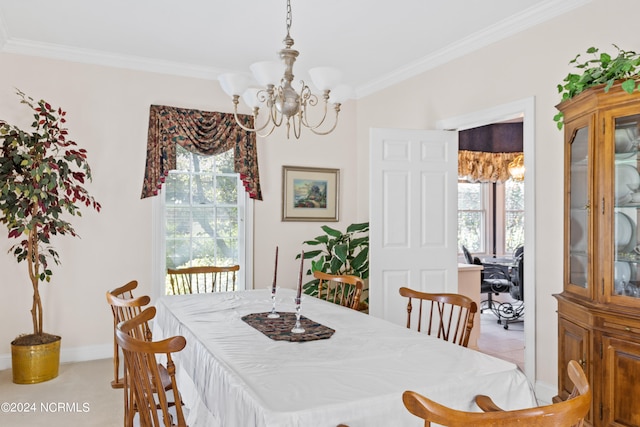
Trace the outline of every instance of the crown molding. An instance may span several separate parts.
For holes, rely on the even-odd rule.
[[[88,49],[72,48],[54,44],[35,42],[19,39],[7,39],[0,47],[1,52],[34,56],[67,61],[142,71],[211,80],[221,73],[226,71],[216,68],[178,62],[158,60],[136,56],[129,56]],[[0,31],[0,42],[2,42],[2,35]]]
[[[390,73],[356,88],[356,99],[369,95],[439,66],[513,35],[577,8],[584,6],[594,0],[546,0],[518,14],[512,16],[490,27],[484,29],[445,47],[425,57],[401,67]]]
[[[589,3],[593,0],[546,0],[520,13],[441,49],[427,56],[408,64],[356,88],[356,99],[369,95],[451,61],[548,20]],[[73,48],[58,45],[11,38],[6,33],[3,18],[0,14],[0,52],[35,56],[68,61],[157,73],[211,80],[226,70],[213,67],[110,53],[96,50]]]

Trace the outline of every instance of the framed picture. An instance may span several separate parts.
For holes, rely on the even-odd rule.
[[[338,221],[339,187],[339,169],[283,166],[282,187],[282,221]]]

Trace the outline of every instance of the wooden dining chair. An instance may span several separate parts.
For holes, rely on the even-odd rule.
[[[213,292],[236,291],[236,285],[237,273],[240,268],[239,264],[230,266],[199,266],[174,269],[167,269],[167,273],[170,278],[171,290],[174,295]]]
[[[125,363],[124,389],[125,393],[124,414],[126,427],[134,425],[135,420],[139,426],[159,427],[164,426],[186,427],[184,410],[175,378],[175,365],[172,358],[172,353],[181,351],[186,345],[185,337],[177,336],[158,341],[148,341],[136,338],[136,330],[138,330],[155,315],[154,307],[150,307],[137,316],[129,320],[119,323],[115,330],[117,342],[123,352]],[[169,388],[165,390],[161,371],[157,362],[157,356],[163,356],[166,360],[166,372],[169,379]],[[172,402],[181,402],[173,405]]]
[[[142,310],[142,308],[150,303],[150,297],[146,296],[134,297],[133,290],[137,288],[138,283],[135,279],[126,284],[113,290],[107,291],[106,295],[107,301],[111,307],[113,315],[114,339],[114,353],[113,357],[114,371],[114,379],[111,383],[112,388],[123,388],[123,381],[119,374],[120,356],[119,348],[115,338],[115,326],[122,321],[128,320],[139,314]],[[145,339],[151,340],[151,331],[146,324]]]
[[[425,332],[443,340],[467,347],[474,324],[474,317],[477,310],[477,304],[470,298],[461,294],[443,293],[425,293],[402,286],[399,290],[400,295],[408,298],[407,309],[407,328],[411,329],[413,312],[413,300],[417,302],[418,308],[415,314],[416,320],[414,324],[418,332]]]
[[[341,305],[352,309],[359,310],[361,301],[360,300],[364,284],[363,280],[359,277],[352,275],[335,275],[318,271],[314,271],[313,276],[319,280],[318,285],[318,292],[316,296],[321,299]]]
[[[424,426],[429,427],[431,422],[450,427],[484,426],[501,427],[520,425],[525,425],[529,427],[546,427],[550,426],[559,427],[580,427],[590,409],[592,394],[587,378],[579,363],[571,360],[568,365],[569,376],[574,384],[574,391],[567,400],[548,405],[509,411],[501,410],[488,396],[480,395],[476,396],[475,401],[483,412],[468,412],[451,409],[413,391],[405,391],[402,398],[405,406],[409,412],[425,421]]]

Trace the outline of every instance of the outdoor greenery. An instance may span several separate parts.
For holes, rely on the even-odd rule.
[[[176,150],[176,169],[171,171],[167,177],[164,187],[165,199],[165,260],[167,268],[178,268],[190,266],[219,265],[231,265],[239,263],[238,220],[238,175],[234,171],[234,163],[233,150],[214,156],[192,153],[177,145]],[[171,289],[169,277],[165,277],[167,289]]]
[[[516,249],[524,244],[524,183],[510,180],[505,183],[505,251],[512,254]]]
[[[325,225],[320,228],[325,232],[312,240],[303,241],[303,244],[315,247],[319,246],[322,248],[304,252],[304,259],[311,259],[311,266],[305,274],[313,278],[303,285],[303,289],[306,294],[313,295],[317,294],[318,279],[312,277],[313,272],[318,271],[338,275],[354,275],[367,280],[369,273],[369,222],[357,223],[349,225],[344,233]],[[295,257],[300,260],[300,253]]]
[[[488,208],[483,201],[483,195],[482,186],[490,184],[474,183],[458,183],[458,246],[465,246],[471,253],[487,253],[492,250],[486,246],[485,238],[486,232],[485,225],[487,221]],[[504,235],[504,247],[506,253],[510,253],[524,243],[524,186],[522,182],[516,182],[509,179],[504,185],[505,202],[504,209],[505,214]]]
[[[622,81],[621,88],[631,94],[635,89],[640,90],[640,83],[638,83],[638,73],[640,69],[640,54],[635,52],[622,50],[614,44],[617,53],[615,57],[594,47],[587,49],[586,53],[593,56],[582,62],[580,53],[568,63],[579,70],[579,73],[569,73],[557,87],[563,101],[570,99],[592,86],[604,85],[603,89],[607,93],[616,81]],[[563,129],[563,112],[559,112],[554,116],[558,129]]]
[[[483,194],[481,184],[477,183],[458,183],[458,242],[459,246],[465,246],[471,253],[485,252],[484,243],[485,224],[484,204],[482,198]]]
[[[82,185],[92,179],[85,149],[78,148],[76,143],[67,139],[68,131],[64,126],[66,113],[60,108],[52,108],[50,104],[43,100],[36,102],[19,90],[20,103],[30,106],[33,112],[32,132],[25,131],[4,121],[0,121],[0,202],[1,222],[7,226],[9,239],[19,239],[10,249],[19,263],[26,260],[33,291],[32,313],[33,333],[13,342],[17,344],[35,344],[48,342],[59,338],[43,333],[43,317],[39,286],[41,281],[49,282],[53,273],[50,267],[50,260],[59,265],[60,258],[51,241],[52,236],[68,234],[78,236],[66,216],[81,216],[81,205],[99,211],[101,207]]]
[[[170,173],[165,184],[166,200],[166,264],[168,268],[176,268],[191,265],[229,265],[238,263],[238,206],[237,175],[233,169],[233,152],[229,151],[218,156],[208,156],[196,154],[179,147],[177,151],[177,169]]]

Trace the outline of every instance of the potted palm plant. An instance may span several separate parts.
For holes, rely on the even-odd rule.
[[[59,235],[77,235],[68,218],[81,215],[80,207],[85,206],[100,211],[100,205],[82,185],[91,179],[91,171],[87,161],[86,150],[77,147],[76,143],[67,139],[68,132],[64,126],[66,113],[60,108],[56,109],[44,100],[37,101],[18,90],[21,101],[32,109],[34,120],[29,133],[0,119],[0,222],[6,225],[9,239],[18,240],[9,250],[16,258],[18,263],[26,261],[28,275],[33,291],[31,314],[33,325],[32,333],[20,335],[11,343],[12,355],[13,382],[23,384],[42,382],[56,377],[58,373],[60,343],[61,337],[43,332],[43,308],[38,286],[43,282],[50,282],[52,274],[51,263],[59,264],[59,255],[52,245],[52,237]]]

